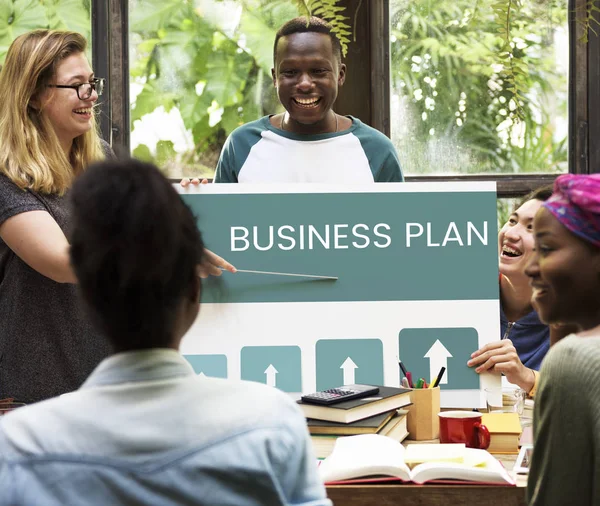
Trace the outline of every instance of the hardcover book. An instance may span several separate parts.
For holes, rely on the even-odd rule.
[[[488,451],[492,453],[515,454],[519,454],[519,447],[522,429],[518,413],[483,413],[481,424],[486,426],[490,433],[490,444]]]
[[[378,434],[386,436],[401,442],[408,436],[407,425],[407,415],[408,411],[404,410],[390,412],[394,416],[390,419],[379,429]],[[332,452],[338,437],[346,437],[347,434],[331,434],[312,434],[311,439],[315,456],[320,459],[328,457]],[[339,426],[344,427],[345,425],[331,422],[332,426]]]
[[[331,422],[323,420],[307,419],[307,424],[311,435],[353,435],[374,433],[378,433],[396,414],[397,410],[392,410],[349,423]]]
[[[350,423],[399,408],[410,404],[410,389],[393,387],[380,386],[378,394],[376,396],[350,400],[334,404],[327,406],[307,403],[300,400],[297,401],[303,411],[306,418],[344,423]]]
[[[407,423],[407,418],[408,410],[398,410],[397,415],[388,422],[378,433],[380,435],[390,437],[400,442],[404,440],[408,436]]]

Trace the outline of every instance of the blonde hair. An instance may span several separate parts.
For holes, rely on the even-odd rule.
[[[82,172],[91,162],[104,158],[97,131],[96,121],[92,120],[92,128],[87,132],[75,138],[68,157],[63,150],[51,122],[44,112],[43,103],[36,107],[34,103],[42,94],[55,75],[57,67],[64,59],[72,55],[85,52],[87,45],[85,38],[76,32],[62,31],[36,30],[17,37],[9,48],[4,66],[0,72],[0,172],[22,189],[27,188],[40,193],[63,195],[72,183],[74,176]]]

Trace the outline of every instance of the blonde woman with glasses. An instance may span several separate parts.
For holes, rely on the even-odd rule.
[[[11,44],[0,76],[0,398],[11,397],[21,402],[31,403],[76,389],[110,350],[108,342],[97,334],[81,313],[77,297],[76,279],[69,262],[66,232],[71,221],[66,195],[74,179],[92,162],[104,158],[111,149],[99,140],[95,120],[94,107],[103,90],[104,80],[95,76],[86,57],[86,41],[80,34],[72,32],[39,30],[22,35]]]

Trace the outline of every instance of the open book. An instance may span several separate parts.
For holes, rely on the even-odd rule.
[[[421,484],[432,481],[443,481],[454,480],[492,484],[516,485],[514,481],[503,467],[501,463],[485,450],[471,449],[462,444],[411,444],[405,449],[400,442],[391,438],[375,434],[360,435],[344,437],[337,440],[331,455],[321,462],[319,469],[320,476],[325,483],[341,482],[354,479],[378,476],[391,476],[406,482]]]

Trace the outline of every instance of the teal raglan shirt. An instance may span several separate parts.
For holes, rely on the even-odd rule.
[[[388,137],[351,116],[352,127],[341,132],[312,135],[300,135],[278,129],[271,125],[269,117],[264,117],[235,129],[225,143],[218,162],[214,179],[215,183],[285,183],[289,182],[304,183],[356,183],[379,182],[402,182],[403,177],[396,150]]]

